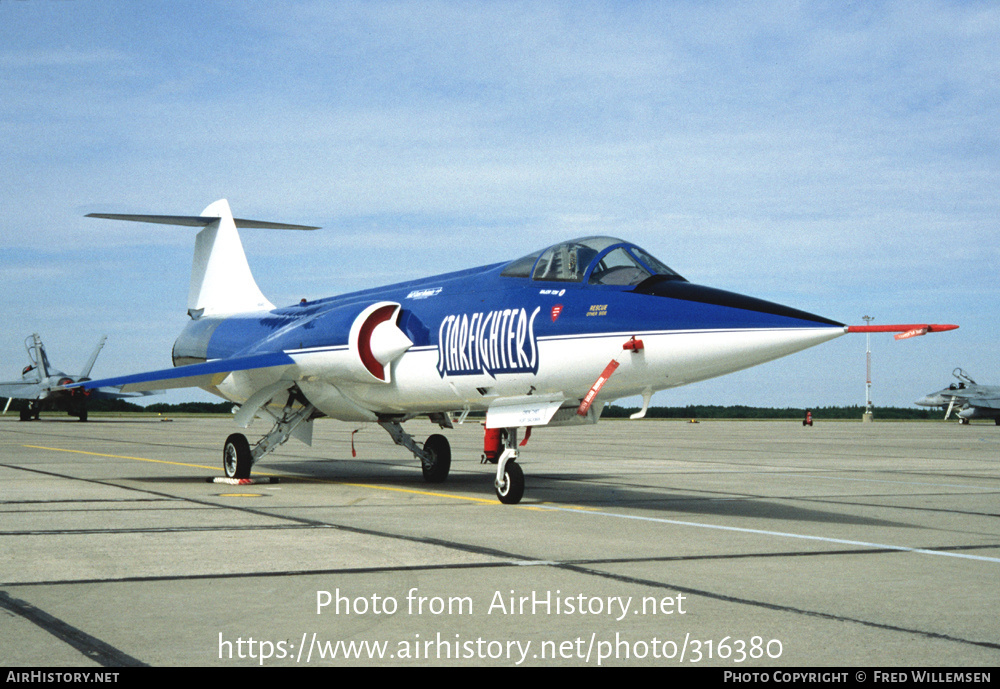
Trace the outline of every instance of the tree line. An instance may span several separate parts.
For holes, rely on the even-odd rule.
[[[800,408],[796,407],[776,408],[767,408],[738,405],[729,406],[709,405],[689,405],[684,407],[650,407],[647,411],[646,418],[720,419],[803,419],[807,410],[811,411],[813,419],[820,420],[860,419],[865,411],[864,406],[840,406]],[[873,410],[876,419],[901,420],[936,420],[942,418],[941,412],[935,409],[888,407],[878,407]],[[626,418],[639,411],[639,407],[621,407],[614,405],[607,405],[603,411],[602,418]]]
[[[797,407],[771,408],[737,405],[689,405],[682,407],[650,407],[647,411],[646,418],[685,419],[803,419],[808,408]],[[120,399],[91,400],[87,408],[92,412],[125,412],[207,414],[230,414],[233,407],[232,402],[190,402],[174,404],[155,403],[145,407]],[[874,410],[876,418],[888,420],[936,420],[942,417],[940,410],[919,408],[879,407]],[[815,420],[860,419],[865,411],[862,405],[848,406],[809,407]],[[601,418],[626,418],[639,411],[639,407],[623,407],[611,404],[605,407]]]
[[[88,412],[135,412],[158,413],[213,414],[229,414],[233,408],[233,403],[224,401],[219,403],[205,402],[189,402],[172,404],[160,403],[155,403],[144,407],[121,399],[99,399],[88,402]]]

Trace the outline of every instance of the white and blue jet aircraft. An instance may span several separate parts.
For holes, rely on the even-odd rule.
[[[317,229],[233,218],[228,202],[220,199],[197,216],[94,214],[90,217],[202,227],[197,235],[188,303],[189,321],[172,347],[174,368],[83,383],[82,388],[115,385],[128,392],[196,386],[240,405],[234,419],[244,429],[258,416],[273,420],[274,428],[252,446],[243,433],[230,434],[223,447],[223,467],[227,477],[249,480],[252,465],[291,437],[311,444],[312,422],[319,417],[378,424],[421,462],[425,481],[442,483],[450,472],[451,450],[445,435],[435,433],[419,444],[402,428],[404,421],[423,415],[447,429],[473,412],[485,412],[484,458],[496,463],[495,488],[501,503],[519,503],[524,491],[524,476],[519,464],[518,430],[537,427],[596,423],[606,402],[622,397],[642,396],[642,416],[654,392],[726,374],[782,357],[865,327],[851,326],[785,306],[691,283],[635,244],[611,237],[593,236],[558,243],[515,260],[278,308],[265,298],[252,275],[236,228]],[[908,325],[891,327],[910,336],[957,326]]]

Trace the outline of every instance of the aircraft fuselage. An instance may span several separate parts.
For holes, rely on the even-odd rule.
[[[494,400],[515,396],[562,394],[574,406],[584,396],[607,363],[621,354],[624,343],[636,337],[645,347],[620,359],[622,365],[602,390],[602,400],[637,395],[707,379],[779,358],[844,334],[842,324],[776,304],[689,283],[681,279],[649,280],[639,285],[597,285],[584,282],[552,282],[500,275],[506,264],[499,264],[281,308],[263,313],[198,319],[189,323],[173,348],[175,366],[245,356],[276,355],[275,366],[234,373],[206,389],[241,404],[265,385],[294,376],[307,398],[327,415],[348,420],[359,419],[358,407],[378,415],[487,409]],[[388,364],[387,382],[375,382],[367,376],[350,340],[351,328],[367,308],[380,303],[400,305],[396,326],[413,345]]]
[[[244,434],[234,433],[224,443],[223,466],[228,480],[249,480],[252,465],[292,437],[311,443],[313,419],[323,415],[342,420],[376,422],[419,460],[426,481],[444,482],[452,460],[447,438],[434,433],[421,445],[400,427],[407,419],[424,414],[445,428],[471,411],[485,411],[484,461],[496,464],[495,492],[502,503],[516,504],[524,493],[524,476],[517,461],[520,428],[596,422],[606,401],[641,394],[644,414],[653,392],[748,368],[830,340],[856,328],[781,305],[690,283],[638,246],[612,237],[590,236],[558,243],[515,260],[276,309],[252,278],[237,228],[316,229],[234,218],[226,200],[218,200],[197,216],[90,214],[100,218],[202,227],[197,236],[188,301],[189,322],[173,346],[174,369],[129,375],[88,384],[120,386],[123,392],[198,386],[239,404],[233,419],[245,429],[256,416],[271,417],[275,426],[253,447]],[[890,326],[908,337],[957,326],[924,325]]]

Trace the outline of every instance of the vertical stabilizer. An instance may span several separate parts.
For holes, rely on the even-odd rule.
[[[104,335],[101,339],[88,360],[84,365],[83,369],[78,378],[81,379],[85,379],[89,378],[92,369],[96,362],[96,360],[102,349],[107,339],[107,335]]]
[[[208,206],[200,215],[207,218],[217,218],[198,233],[196,241],[188,302],[188,312],[194,319],[205,315],[226,315],[243,312],[264,311],[273,309],[274,305],[263,296],[251,273],[228,202],[223,199]]]
[[[25,346],[31,363],[35,368],[39,381],[43,380],[49,376],[48,370],[50,366],[47,357],[44,346],[38,333],[34,333],[25,340]]]

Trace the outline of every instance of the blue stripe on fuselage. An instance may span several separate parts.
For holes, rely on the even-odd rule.
[[[224,319],[212,334],[207,353],[209,360],[309,348],[346,346],[351,324],[362,310],[378,301],[399,302],[403,308],[399,326],[417,347],[438,346],[441,335],[448,330],[456,348],[460,333],[451,331],[445,324],[466,321],[494,323],[490,314],[498,314],[495,321],[509,324],[511,343],[508,358],[518,361],[514,341],[521,336],[521,360],[531,352],[526,333],[517,334],[522,310],[529,315],[540,309],[533,321],[531,337],[540,338],[628,332],[843,327],[837,322],[777,304],[682,281],[655,281],[635,287],[535,281],[528,278],[500,277],[504,263],[333,297],[274,310],[263,316],[241,316]],[[458,363],[467,364],[475,346],[466,339],[463,350],[450,350]],[[519,314],[502,321],[504,311]]]

